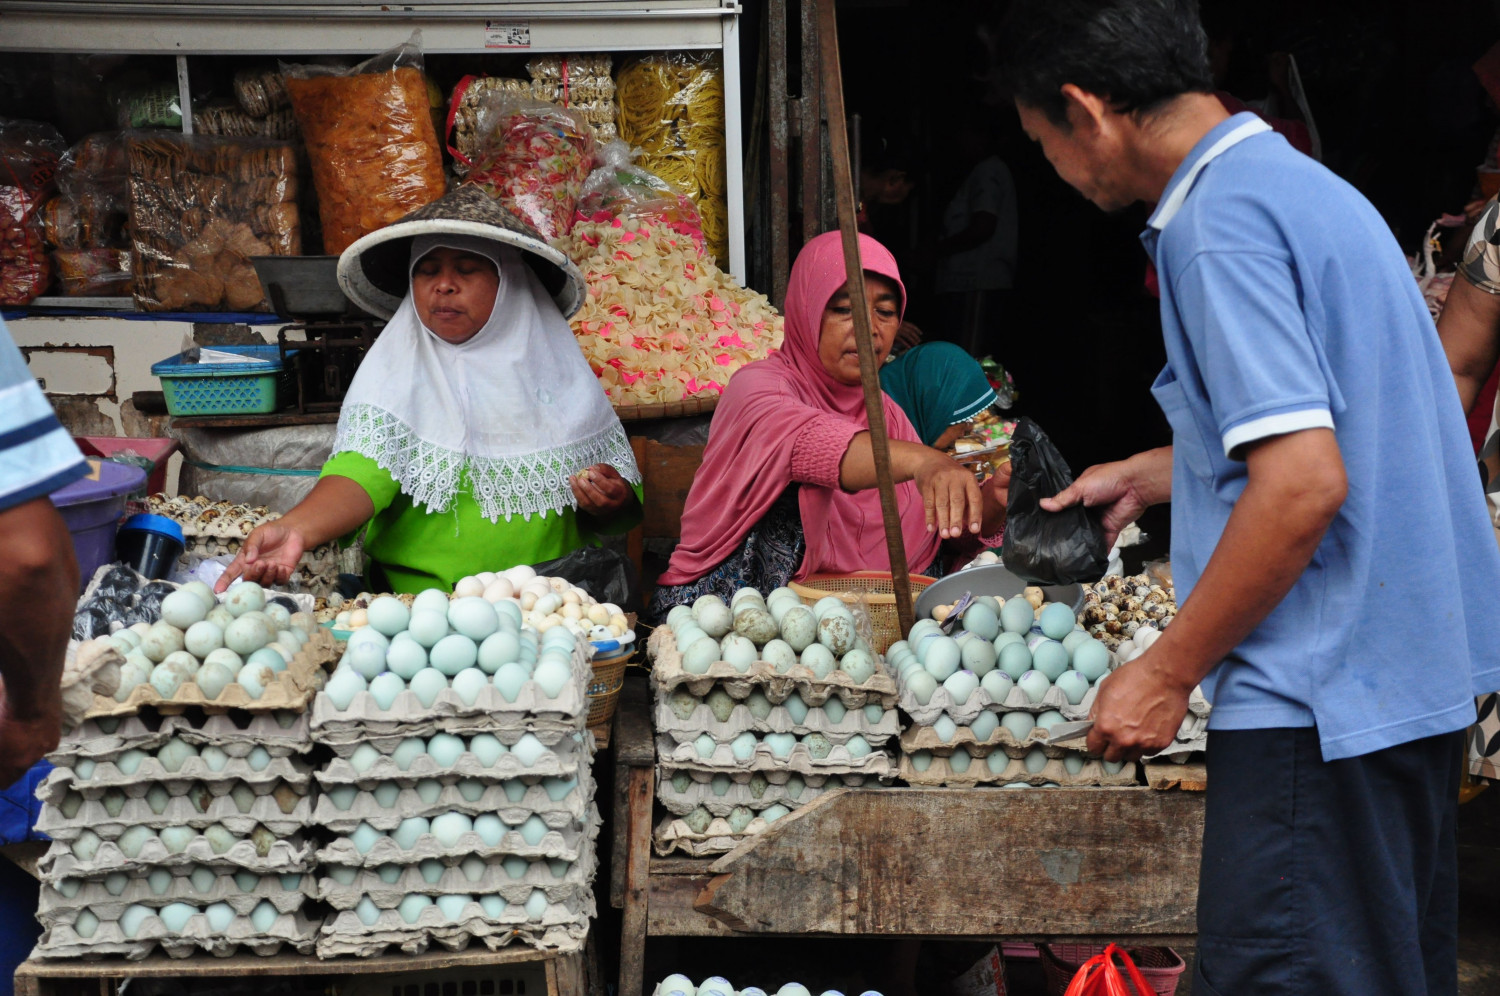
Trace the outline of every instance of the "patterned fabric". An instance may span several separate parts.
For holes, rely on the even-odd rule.
[[[785,490],[759,522],[749,532],[738,548],[715,569],[698,580],[679,585],[659,586],[653,592],[648,610],[648,617],[661,622],[675,605],[691,605],[700,597],[713,594],[728,603],[736,590],[745,587],[755,588],[764,594],[789,583],[803,559],[806,548],[798,501],[798,485],[793,485]],[[944,575],[944,559],[941,555],[921,573],[938,579]]]
[[[88,469],[77,447],[59,421],[1,320],[0,323],[0,512],[46,495],[84,476]]]
[[[1500,781],[1500,695],[1492,693],[1478,698],[1478,720],[1471,730],[1469,760],[1471,775]]]
[[[1489,294],[1500,294],[1500,199],[1491,198],[1475,225],[1465,250],[1459,270],[1470,283]]]

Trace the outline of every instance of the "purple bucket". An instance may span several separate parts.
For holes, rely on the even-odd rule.
[[[116,530],[123,515],[127,496],[143,486],[147,472],[141,467],[111,462],[101,462],[98,480],[85,479],[77,481],[51,494],[50,498],[62,516],[71,534],[80,571],[80,591],[100,566],[114,560]]]

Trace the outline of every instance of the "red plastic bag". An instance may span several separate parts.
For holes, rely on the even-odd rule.
[[[1104,951],[1085,962],[1074,976],[1065,992],[1065,996],[1154,996],[1155,990],[1146,980],[1125,950],[1111,942]],[[1114,960],[1117,955],[1134,989],[1126,986],[1126,977]]]

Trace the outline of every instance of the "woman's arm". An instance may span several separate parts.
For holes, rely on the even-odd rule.
[[[284,584],[290,577],[304,551],[331,541],[356,530],[375,515],[374,504],[363,486],[352,479],[331,474],[321,478],[310,493],[285,516],[255,528],[246,539],[239,553],[215,586],[222,593],[236,577],[271,585]]]
[[[1473,408],[1481,389],[1500,359],[1500,295],[1491,294],[1477,287],[1461,273],[1454,278],[1437,327],[1441,341],[1453,374],[1463,408],[1466,414]]]
[[[920,443],[890,439],[889,446],[893,483],[914,481],[922,495],[929,530],[936,528],[943,539],[952,539],[969,533],[980,534],[989,516],[978,485],[970,471],[944,454]],[[839,484],[848,492],[873,489],[878,483],[869,431],[862,431],[852,437],[839,466]],[[990,533],[999,528],[996,521]],[[1003,507],[999,513],[1003,522]]]

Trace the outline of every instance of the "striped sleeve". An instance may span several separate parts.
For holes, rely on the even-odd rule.
[[[64,429],[8,334],[0,323],[0,512],[48,494],[87,474],[87,466],[68,432]]]

